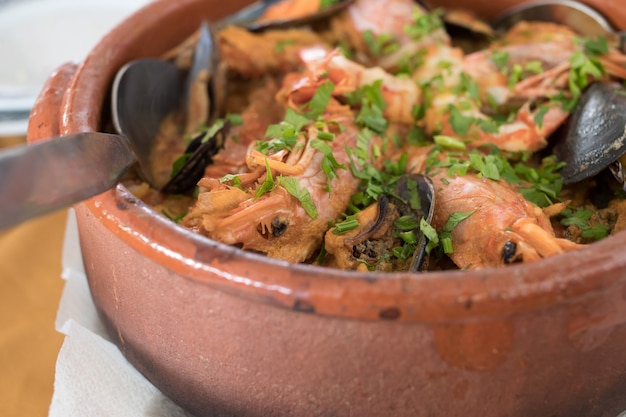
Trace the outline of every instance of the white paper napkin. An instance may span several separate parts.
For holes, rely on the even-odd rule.
[[[134,368],[123,356],[120,351],[109,339],[102,323],[99,319],[90,294],[83,266],[74,211],[70,210],[67,223],[63,252],[63,277],[66,281],[57,315],[56,326],[57,330],[66,335],[57,359],[54,392],[49,412],[49,417],[99,417],[126,417],[133,416],[166,417],[191,416],[166,397]]]

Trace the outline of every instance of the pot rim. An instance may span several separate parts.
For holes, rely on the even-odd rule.
[[[109,230],[142,255],[184,277],[237,295],[299,311],[333,316],[368,319],[387,319],[436,322],[457,319],[461,320],[509,315],[568,302],[603,291],[626,279],[618,273],[626,264],[626,256],[621,256],[620,248],[626,245],[626,232],[622,232],[587,247],[532,263],[475,271],[429,272],[425,274],[383,273],[344,271],[309,265],[293,264],[248,252],[199,236],[156,213],[121,185],[76,206],[84,207]],[[98,43],[78,68],[64,96],[60,114],[60,134],[98,130],[100,119],[114,72],[130,59],[158,54],[172,47],[191,33],[210,12],[202,8],[202,0],[160,0],[144,7],[117,26]],[[170,28],[158,47],[142,42],[164,27],[163,22],[174,22],[182,9],[197,8],[197,21]],[[236,2],[232,3],[233,10],[241,6]]]

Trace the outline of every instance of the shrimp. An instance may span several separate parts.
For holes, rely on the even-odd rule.
[[[413,123],[414,119],[412,113],[414,106],[422,102],[421,91],[415,82],[408,78],[395,76],[378,67],[366,67],[343,56],[336,49],[330,52],[309,49],[303,51],[302,56],[308,69],[302,74],[292,74],[285,78],[283,89],[277,94],[277,99],[289,107],[297,109],[304,103],[309,101],[319,86],[328,81],[332,82],[334,86],[332,94],[336,98],[355,91],[364,86],[371,85],[376,82],[381,82],[381,92],[386,105],[383,114],[390,122],[407,123]]]
[[[436,89],[428,104],[423,123],[428,133],[455,136],[467,141],[468,146],[477,147],[490,144],[507,151],[536,151],[544,148],[548,143],[547,138],[559,128],[569,116],[569,110],[552,97],[560,95],[575,96],[578,92],[569,91],[571,80],[572,57],[580,50],[580,45],[573,41],[573,32],[559,25],[538,23],[524,23],[513,28],[501,43],[488,49],[467,55],[462,61],[462,75],[454,86],[454,78],[435,85]],[[626,56],[612,49],[597,59],[609,75],[603,75],[599,69],[595,77],[600,80],[610,76],[622,78],[626,76]],[[427,54],[427,63],[431,68],[446,64],[458,65],[458,58],[450,61],[445,55]],[[491,114],[512,106],[516,108],[504,121],[496,121]],[[428,83],[429,78],[423,78],[418,68],[413,77]]]
[[[566,26],[551,23],[537,22],[520,22],[508,31],[501,40],[490,48],[468,55],[464,61],[463,70],[477,82],[481,90],[481,99],[494,101],[498,105],[504,104],[508,101],[518,99],[534,99],[552,96],[567,90],[571,65],[570,58],[582,48],[574,41],[576,34]],[[620,78],[626,77],[626,57],[614,48],[609,48],[608,53],[597,57],[609,75]],[[523,78],[510,84],[515,71]],[[518,72],[524,70],[524,75]]]
[[[451,236],[453,251],[448,256],[461,269],[476,269],[501,266],[517,262],[529,262],[579,248],[584,246],[556,236],[549,217],[550,210],[553,215],[563,210],[563,204],[558,203],[553,207],[542,209],[525,199],[513,186],[502,180],[498,181],[479,176],[471,172],[464,175],[449,176],[445,170],[430,173],[435,189],[436,208],[431,225],[441,232],[451,215],[462,213],[470,214],[452,229]],[[427,173],[427,161],[432,156],[433,145],[430,146],[411,146],[407,148],[408,161],[407,170],[414,173]],[[438,157],[441,161],[447,157],[443,151]]]
[[[203,188],[197,203],[183,221],[186,226],[224,243],[241,245],[245,249],[261,252],[273,257],[299,263],[310,258],[322,242],[329,223],[340,217],[361,182],[348,169],[351,163],[348,149],[355,148],[359,130],[355,124],[355,113],[350,107],[341,103],[338,97],[381,79],[382,95],[388,103],[386,111],[391,119],[403,121],[411,120],[411,109],[403,104],[419,102],[417,85],[408,78],[395,77],[379,68],[368,69],[343,57],[336,51],[327,52],[322,48],[313,48],[302,53],[306,71],[285,75],[281,90],[276,94],[277,102],[288,108],[298,109],[310,100],[319,86],[330,80],[334,85],[333,94],[321,119],[329,122],[325,127],[335,135],[330,143],[333,156],[340,168],[330,183],[323,166],[325,155],[311,145],[318,134],[319,123],[309,125],[298,137],[297,143],[290,149],[282,149],[268,153],[261,152],[252,141],[246,149],[245,167],[223,161],[222,168],[236,168],[240,188],[216,178],[204,177],[198,184]],[[294,178],[301,189],[307,190],[318,211],[314,217],[302,205],[280,182],[279,177]],[[257,198],[258,189],[271,177],[276,186],[272,190]],[[381,145],[381,138],[375,134],[369,146]],[[236,146],[236,154],[241,155],[242,146]],[[219,168],[208,168],[206,172],[213,172]],[[218,163],[223,157],[219,152],[217,156]],[[371,160],[375,167],[380,161]]]
[[[548,217],[540,208],[532,204],[505,182],[482,178],[472,174],[449,177],[444,172],[432,176],[435,185],[437,206],[432,225],[440,231],[453,213],[472,213],[462,221],[451,232],[453,251],[449,256],[458,267],[465,269],[476,269],[500,266],[516,262],[530,262],[578,248],[582,246],[566,239],[556,237]]]
[[[412,0],[356,0],[346,11],[331,22],[331,29],[337,39],[346,40],[356,53],[357,61],[365,63],[369,66],[378,65],[387,70],[397,67],[398,63],[405,57],[415,55],[425,46],[435,43],[440,44],[449,44],[451,40],[436,16],[428,15],[425,10]],[[418,33],[411,33],[410,27],[416,27],[416,22],[421,19],[428,20],[429,29]],[[390,50],[378,51],[371,43],[387,44],[391,46]],[[366,35],[371,35],[373,42],[367,43]]]
[[[264,135],[268,126],[281,121],[284,115],[284,108],[277,103],[274,97],[279,88],[275,80],[271,78],[266,78],[262,86],[251,92],[247,98],[249,102],[241,114],[242,121],[241,125],[231,127],[222,148],[212,157],[212,163],[206,167],[204,177],[211,178],[220,178],[229,174],[241,174],[247,171],[246,158],[250,144]]]
[[[302,262],[310,258],[319,247],[330,222],[339,217],[346,209],[353,193],[358,189],[359,182],[348,169],[338,169],[329,187],[328,178],[322,167],[323,153],[311,149],[311,140],[317,137],[317,128],[312,124],[301,138],[300,144],[304,149],[298,154],[304,161],[293,161],[287,156],[288,164],[271,155],[267,158],[271,173],[261,170],[260,179],[272,174],[276,183],[281,184],[277,177],[283,173],[296,180],[299,188],[307,190],[316,208],[315,216],[307,211],[294,195],[281,185],[277,185],[270,191],[257,198],[259,182],[253,187],[243,191],[228,185],[216,185],[214,189],[200,194],[198,201],[201,220],[201,232],[213,239],[229,244],[241,245],[245,249],[261,252],[273,257],[293,262]],[[335,138],[330,144],[335,160],[343,166],[349,166],[349,156],[345,148],[356,146],[357,130],[353,123],[352,113],[346,108],[342,114],[336,113],[328,117],[344,126],[344,131],[335,131]],[[253,167],[261,161],[256,154],[251,160]],[[224,194],[232,194],[233,198],[222,199]]]
[[[501,124],[494,123],[491,118],[482,111],[476,102],[449,92],[443,92],[432,99],[430,107],[426,110],[425,123],[426,130],[430,133],[457,137],[461,137],[471,147],[478,147],[488,145],[494,145],[502,150],[514,152],[519,151],[537,151],[547,146],[547,137],[557,129],[567,118],[569,113],[556,103],[545,107],[545,112],[542,116],[543,121],[540,125],[536,121],[538,116],[542,109],[531,110],[527,103],[514,114],[514,119]],[[460,124],[467,124],[462,127],[453,125],[454,116]]]
[[[425,117],[421,122],[429,134],[437,134],[458,137],[468,142],[468,146],[477,147],[490,144],[506,151],[537,150],[547,146],[546,138],[567,119],[568,113],[556,104],[546,105],[545,108],[531,110],[529,104],[521,106],[512,120],[497,124],[483,110],[482,104],[485,100],[485,94],[481,94],[480,89],[496,96],[509,96],[509,88],[501,86],[506,82],[498,79],[504,75],[495,71],[495,75],[484,72],[483,66],[476,66],[482,70],[471,73],[466,70],[475,59],[475,55],[465,56],[461,49],[440,45],[434,45],[425,49],[422,64],[412,73],[412,78],[424,88],[428,88],[430,96],[425,102]],[[542,122],[539,126],[535,121],[541,111]],[[477,85],[479,95],[472,91],[472,84]],[[503,89],[503,93],[496,93],[497,89]]]

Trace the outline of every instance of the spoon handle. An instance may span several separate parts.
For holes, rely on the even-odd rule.
[[[12,147],[0,153],[0,230],[32,218],[52,212],[101,193],[114,186],[135,161],[135,157],[126,138],[119,135],[89,132],[59,137],[29,145]]]

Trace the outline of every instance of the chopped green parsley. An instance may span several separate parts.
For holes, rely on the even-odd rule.
[[[293,177],[279,176],[277,178],[278,183],[290,194],[298,200],[305,211],[312,219],[317,219],[318,213],[315,203],[306,187],[302,187],[297,179]]]

